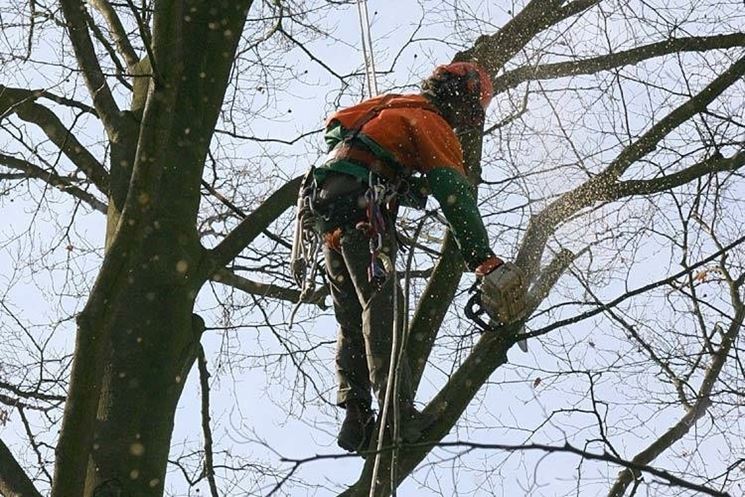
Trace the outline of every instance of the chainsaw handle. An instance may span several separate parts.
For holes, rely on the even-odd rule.
[[[483,332],[495,332],[500,328],[494,325],[492,320],[490,318],[488,323],[482,319],[482,316],[487,313],[481,301],[481,289],[479,288],[478,282],[469,290],[473,293],[467,302],[464,311],[465,315]],[[516,342],[522,352],[528,352],[527,342],[524,338]]]
[[[491,325],[482,319],[482,317],[486,312],[481,303],[481,291],[474,286],[473,290],[474,292],[467,302],[464,310],[466,317],[473,321],[483,332],[491,331],[494,329]]]

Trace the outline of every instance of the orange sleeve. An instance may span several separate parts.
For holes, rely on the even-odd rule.
[[[418,157],[416,169],[425,174],[434,169],[442,167],[456,170],[464,174],[465,172],[463,155],[459,140],[452,129],[442,117],[428,112],[422,112],[421,118],[411,122],[411,133],[414,138],[414,143]]]

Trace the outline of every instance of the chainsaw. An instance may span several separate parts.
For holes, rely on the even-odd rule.
[[[526,279],[522,270],[512,263],[507,262],[502,264],[479,280],[474,284],[470,291],[472,294],[467,303],[465,309],[466,316],[485,332],[494,332],[523,318],[527,309],[526,295],[527,297]],[[527,344],[526,340],[519,340],[518,345],[522,351],[527,352]]]

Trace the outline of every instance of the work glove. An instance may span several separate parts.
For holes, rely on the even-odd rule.
[[[503,325],[508,325],[524,317],[527,305],[526,301],[527,289],[526,277],[521,269],[511,262],[505,262],[493,255],[475,269],[475,274],[481,281],[480,290],[481,294],[480,299],[482,306],[493,322]]]

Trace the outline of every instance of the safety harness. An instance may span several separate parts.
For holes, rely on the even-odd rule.
[[[319,208],[318,191],[326,176],[332,172],[350,175],[367,184],[367,189],[364,193],[365,205],[364,220],[357,223],[356,228],[362,230],[369,236],[371,261],[368,272],[370,282],[382,282],[391,270],[391,261],[382,250],[382,241],[387,229],[386,213],[395,212],[399,195],[409,187],[407,181],[414,171],[402,164],[390,153],[361,131],[364,126],[386,109],[407,108],[413,107],[410,102],[396,102],[397,94],[390,94],[381,98],[380,102],[359,117],[345,133],[343,137],[329,153],[323,166],[318,168],[313,167],[306,176],[300,189],[296,212],[296,222],[291,263],[295,280],[301,288],[299,303],[307,302],[314,292],[318,265],[317,256],[323,241],[323,237],[337,221],[336,212],[348,213],[355,206],[343,204],[344,199],[338,199],[338,207],[325,205],[326,213]],[[418,104],[417,107],[436,113],[437,109],[432,104]],[[291,324],[297,309],[297,305],[291,316]]]

